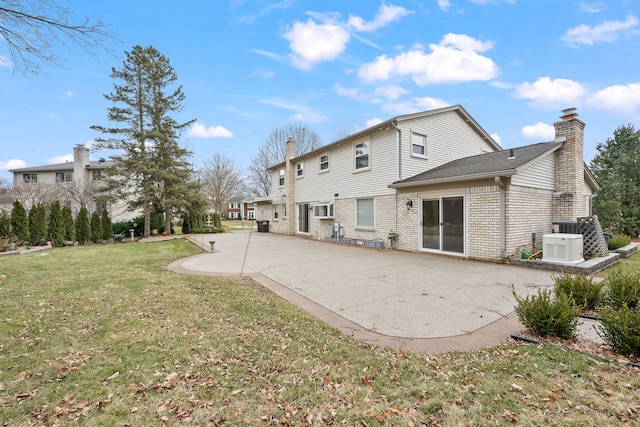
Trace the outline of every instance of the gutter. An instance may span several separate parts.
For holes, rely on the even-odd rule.
[[[423,185],[428,185],[442,183],[457,182],[481,179],[504,177],[511,176],[517,174],[517,169],[506,169],[508,170],[487,172],[482,173],[442,178],[430,179],[421,181],[401,182],[389,184],[387,188],[406,188]]]
[[[500,187],[500,237],[501,253],[503,258],[508,258],[506,239],[506,231],[507,227],[506,220],[506,187],[500,176],[496,176],[494,179],[496,184]]]

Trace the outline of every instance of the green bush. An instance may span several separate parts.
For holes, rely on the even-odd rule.
[[[607,308],[601,311],[601,316],[600,325],[596,329],[601,338],[615,351],[623,355],[640,355],[640,312],[638,308],[632,309],[625,304],[618,308]]]
[[[601,305],[603,298],[603,294],[604,282],[594,282],[592,278],[582,275],[573,276],[569,274],[563,274],[552,278],[555,284],[554,289],[556,296],[563,294],[574,300],[575,304],[582,309],[595,310]]]
[[[611,271],[607,279],[608,293],[608,303],[614,308],[618,309],[625,305],[633,309],[637,309],[640,298],[640,273],[625,273],[620,269],[616,269]]]
[[[608,242],[608,248],[609,250],[613,250],[629,245],[632,239],[628,236],[620,234],[616,234],[611,237]]]
[[[538,296],[528,296],[524,298],[519,297],[514,290],[513,294],[517,302],[515,310],[520,322],[524,325],[536,336],[552,336],[564,338],[571,338],[575,337],[580,309],[568,295],[562,293],[552,300],[551,296],[552,292],[548,290],[538,290]]]

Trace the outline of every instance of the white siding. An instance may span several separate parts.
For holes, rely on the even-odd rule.
[[[536,160],[536,161],[522,169],[518,174],[512,177],[512,184],[525,187],[537,188],[549,190],[556,190],[556,182],[555,165],[556,157],[555,152],[553,152]]]
[[[400,122],[398,126],[401,131],[401,146],[400,150],[401,162],[401,179],[405,179],[456,159],[495,151],[493,147],[477,132],[455,111],[451,111]],[[411,137],[412,131],[426,136],[426,158],[412,156]]]
[[[295,179],[296,202],[328,201],[335,199],[335,193],[339,194],[338,198],[368,197],[378,195],[395,194],[395,190],[388,188],[389,184],[396,180],[397,173],[396,138],[397,132],[393,129],[375,133],[338,146],[332,146],[328,151],[320,151],[315,155],[305,158],[305,171],[304,178]],[[366,140],[370,141],[370,169],[361,171],[354,171],[354,145]],[[329,170],[320,172],[320,157],[329,154]]]

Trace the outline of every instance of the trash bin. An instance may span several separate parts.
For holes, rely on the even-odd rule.
[[[609,241],[612,237],[612,234],[610,233],[605,232],[604,234],[603,232],[603,236],[608,247]]]
[[[257,224],[258,232],[269,232],[269,221],[265,220],[261,221],[258,221]]]

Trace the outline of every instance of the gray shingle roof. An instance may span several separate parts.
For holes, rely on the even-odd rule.
[[[62,163],[49,165],[37,166],[15,169],[8,171],[14,173],[27,172],[42,172],[65,171],[73,171],[74,167],[74,162],[66,162]],[[114,163],[110,161],[89,161],[89,166],[85,169],[92,170],[100,170],[112,165]]]
[[[453,181],[512,175],[520,168],[544,154],[556,150],[561,146],[563,142],[545,142],[536,144],[463,158],[455,160],[406,179],[392,183],[389,187],[401,187],[439,182]]]

